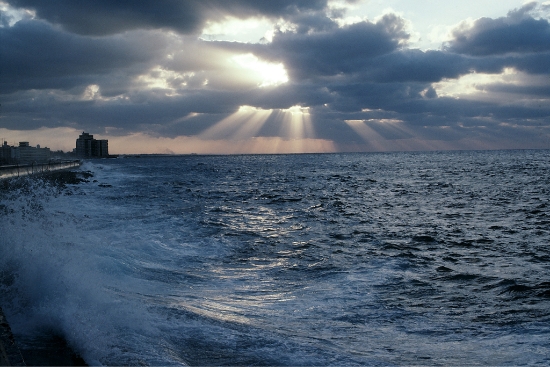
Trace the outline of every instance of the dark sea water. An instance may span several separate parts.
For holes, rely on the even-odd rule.
[[[85,162],[81,170],[93,173],[88,182],[60,188],[34,180],[0,193],[0,303],[23,350],[47,335],[58,335],[89,364],[128,365],[399,365],[550,365],[550,151],[494,151],[482,152],[233,156],[188,156],[126,158]]]

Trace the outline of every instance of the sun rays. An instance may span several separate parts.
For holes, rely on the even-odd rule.
[[[384,140],[380,134],[373,129],[363,120],[345,120],[346,124],[366,143],[374,150],[383,151],[385,150],[384,144],[381,142]]]
[[[336,150],[333,142],[323,139],[317,139],[308,107],[294,106],[287,109],[271,109],[267,110],[251,106],[241,106],[236,112],[220,121],[200,134],[199,138],[205,140],[221,140],[238,142],[239,144],[234,152],[267,153],[331,152]]]
[[[220,121],[216,124],[203,132],[200,137],[204,139],[222,139],[241,140],[258,137],[265,124],[269,121],[279,126],[276,130],[277,135],[289,139],[294,139],[315,138],[315,134],[312,123],[308,107],[294,106],[287,109],[271,109],[267,110],[251,106],[241,106],[236,112]]]
[[[292,139],[299,138],[312,138],[316,135],[313,129],[309,107],[302,107],[297,105],[281,111],[283,116],[282,127],[283,129],[282,136],[286,136]]]
[[[460,124],[453,126],[447,126],[443,125],[431,126],[423,126],[421,130],[412,128],[402,121],[397,119],[360,119],[356,120],[345,120],[346,124],[360,137],[361,141],[359,145],[350,144],[347,149],[351,150],[389,152],[390,151],[423,151],[446,150],[479,149],[498,149],[498,146],[490,142],[489,136],[484,139],[472,138],[465,130],[470,129]],[[450,140],[447,136],[460,134],[464,135],[461,139]]]
[[[201,133],[199,137],[203,139],[221,139],[240,140],[255,137],[267,120],[272,114],[274,110],[265,110],[250,106],[241,106],[238,111],[218,122],[218,123]]]
[[[361,139],[363,144],[361,150],[374,151],[398,151],[433,150],[442,149],[447,146],[445,142],[438,140],[428,140],[411,130],[403,121],[396,119],[362,119],[360,120],[345,120],[345,122]]]

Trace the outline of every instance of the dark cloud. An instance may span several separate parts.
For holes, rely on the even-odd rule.
[[[550,52],[504,55],[491,55],[483,57],[478,57],[454,53],[444,50],[433,50],[423,51],[416,49],[406,49],[397,51],[374,58],[365,61],[359,76],[355,75],[355,79],[360,78],[369,81],[374,81],[383,83],[390,82],[437,82],[443,79],[454,79],[473,72],[491,74],[499,74],[506,68],[512,68],[530,74],[550,74]]]
[[[550,25],[547,19],[535,19],[528,13],[534,8],[537,3],[530,3],[519,9],[508,13],[508,16],[496,19],[486,18],[482,18],[475,21],[472,26],[463,25],[453,31],[453,39],[448,46],[448,51],[464,54],[479,56],[496,55],[510,53],[522,53],[550,51]]]
[[[363,69],[363,78],[371,81],[384,82],[437,82],[444,78],[456,78],[461,75],[466,74],[473,68],[476,63],[475,61],[463,56],[447,52],[427,50],[429,51],[423,51],[416,49],[411,50],[404,50],[381,56],[369,61]]]
[[[162,37],[152,34],[136,34],[126,37],[95,38],[83,37],[62,31],[43,21],[30,20],[18,21],[13,27],[6,27],[0,28],[0,55],[2,93],[7,93],[18,90],[55,88],[53,89],[67,89],[94,82],[103,75],[110,74],[110,78],[116,77],[116,72],[122,70],[127,74],[134,65],[145,62],[154,57],[156,53],[166,45]]]
[[[172,29],[185,34],[199,32],[206,21],[220,19],[229,15],[243,18],[254,16],[278,17],[308,10],[320,10],[326,7],[327,0],[224,0],[142,0],[138,1],[126,0],[81,0],[77,1],[69,0],[10,0],[7,2],[16,7],[23,7],[33,9],[37,12],[37,16],[52,23],[61,25],[71,32],[90,35],[107,35],[141,28],[146,29],[156,29],[165,28]]]
[[[515,56],[506,58],[504,63],[508,66],[513,67],[521,71],[532,74],[550,74],[550,52],[544,52],[546,53],[529,54],[520,56],[520,57]]]
[[[387,14],[376,23],[365,21],[340,28],[335,26],[327,31],[315,32],[279,32],[274,36],[273,41],[269,46],[270,51],[284,62],[293,78],[302,79],[320,76],[328,76],[352,72],[363,69],[369,59],[392,52],[408,40],[409,35],[405,30],[404,20],[394,14]]]
[[[497,19],[480,19],[471,26],[455,29],[454,40],[444,49],[426,51],[408,48],[409,37],[405,20],[394,14],[387,14],[375,22],[368,21],[342,26],[326,15],[326,0],[310,1],[178,1],[174,0],[131,2],[119,1],[11,0],[9,4],[37,9],[37,19],[25,18],[14,24],[8,16],[0,17],[0,95],[2,106],[2,127],[12,129],[67,126],[101,133],[112,127],[120,134],[143,132],[158,136],[197,135],[238,111],[240,106],[248,105],[267,110],[286,109],[296,105],[308,107],[316,137],[334,141],[338,144],[361,144],[361,138],[345,121],[363,121],[374,133],[388,140],[411,139],[418,135],[428,139],[448,141],[474,136],[487,138],[487,131],[495,131],[495,137],[508,136],[513,129],[499,126],[549,126],[550,108],[546,102],[550,95],[549,21],[532,17],[534,5],[530,4]],[[207,42],[187,33],[198,32],[206,20],[216,20],[228,15],[282,17],[292,26],[276,30],[272,43]],[[260,88],[256,80],[247,78],[250,71],[232,61],[233,56],[251,53],[263,61],[284,64],[291,80],[281,85]],[[456,79],[472,73],[493,74],[495,78],[475,85],[482,98],[460,98],[440,92],[436,83]],[[285,112],[273,112],[260,130],[258,135],[291,137],[278,118]],[[507,67],[523,73],[509,82],[498,77]]]
[[[148,94],[142,99],[137,95],[131,95],[128,100],[122,99],[105,103],[95,100],[60,100],[55,94],[48,91],[28,91],[15,94],[5,98],[2,104],[4,112],[10,116],[9,120],[3,122],[2,127],[13,129],[33,129],[39,127],[73,126],[79,129],[95,129],[116,128],[125,133],[144,131],[152,132],[156,130],[162,131],[162,127],[193,113],[209,114],[213,116],[234,113],[246,98],[245,94],[232,91],[193,91],[182,96],[171,98],[156,97]]]
[[[289,20],[296,25],[296,29],[292,33],[302,34],[302,35],[314,32],[330,32],[336,30],[338,27],[337,23],[336,23],[323,12],[299,12],[293,16],[289,17]],[[279,28],[278,33],[284,33]]]
[[[536,86],[538,85],[513,85],[501,83],[496,84],[484,85],[477,86],[479,90],[483,90],[485,92],[492,92],[512,94],[522,95],[527,96],[550,97],[550,85]]]

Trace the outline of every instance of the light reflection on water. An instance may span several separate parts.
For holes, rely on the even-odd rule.
[[[79,330],[66,326],[63,331],[83,353],[107,364],[143,361],[184,361],[191,364],[352,365],[477,364],[527,364],[548,362],[549,296],[550,153],[546,151],[516,152],[482,152],[261,156],[140,158],[89,164],[98,181],[73,187],[73,195],[53,196],[37,221],[35,234],[60,269],[87,270],[87,276],[66,281],[61,270],[55,280],[46,280],[44,296],[11,305],[13,313],[29,314],[39,305],[51,305],[46,314],[54,320],[56,311],[83,320]],[[70,315],[65,299],[49,289],[66,282],[69,297],[89,288],[89,279],[93,279],[92,299],[114,307],[96,307],[93,301]],[[63,259],[65,249],[59,243],[75,243],[73,251],[80,251],[80,267]],[[39,229],[46,220],[54,224],[69,216],[75,219],[42,235]],[[23,252],[5,253],[18,262],[28,260]],[[24,294],[31,286],[18,284],[10,294]],[[100,344],[84,336],[90,329],[105,342]],[[34,263],[39,270],[45,258]],[[69,228],[76,234],[67,240]],[[137,317],[141,327],[132,325]],[[94,325],[94,318],[105,321]],[[116,356],[123,349],[124,359]],[[111,187],[96,186],[107,182]]]

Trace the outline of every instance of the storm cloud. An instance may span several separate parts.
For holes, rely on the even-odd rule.
[[[478,147],[514,147],[515,133],[525,136],[526,147],[550,147],[550,26],[542,5],[535,2],[524,5],[499,18],[484,18],[462,23],[450,32],[450,38],[437,49],[415,48],[412,28],[407,19],[391,11],[376,18],[345,21],[346,6],[337,8],[322,0],[282,1],[180,1],[172,0],[132,2],[123,1],[9,0],[4,7],[0,29],[0,94],[2,109],[0,129],[32,131],[38,129],[68,128],[108,135],[148,134],[157,137],[188,137],[226,139],[250,139],[258,137],[278,137],[286,139],[321,139],[342,150],[447,148],[452,149]],[[222,22],[230,18],[273,22],[271,38],[247,42],[233,42],[202,39],[201,33],[207,23]]]
[[[340,28],[334,27],[327,31],[302,33],[292,32],[279,32],[274,36],[273,42],[268,46],[272,53],[281,57],[295,78],[300,79],[316,76],[328,76],[351,73],[363,69],[368,63],[369,59],[392,52],[408,39],[409,35],[404,29],[404,20],[395,15],[391,14],[383,17],[376,23],[365,21]]]
[[[89,35],[105,35],[138,29],[154,29],[165,28],[184,33],[197,33],[207,20],[216,20],[228,16],[243,18],[254,16],[279,17],[292,14],[306,10],[321,10],[325,8],[328,0],[234,0],[230,1],[222,0],[146,0],[142,1],[122,0],[84,0],[76,2],[71,0],[53,0],[49,1],[35,0],[9,0],[13,6],[33,9],[39,17],[52,23],[60,25],[72,32]]]
[[[550,25],[547,19],[535,19],[528,13],[535,8],[538,3],[532,2],[517,10],[509,12],[507,16],[498,19],[482,18],[475,21],[472,25],[464,24],[453,31],[453,39],[449,45],[449,51],[459,53],[478,56],[496,55],[510,53],[522,53],[545,52],[550,51]]]

